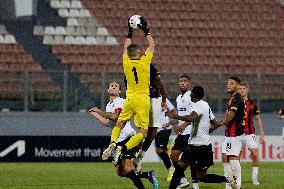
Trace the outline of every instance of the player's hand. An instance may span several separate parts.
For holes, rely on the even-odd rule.
[[[178,134],[182,134],[185,129],[182,125],[175,127],[175,132]]]
[[[174,118],[174,114],[175,115],[172,111],[169,111],[165,112],[165,115],[171,118]]]
[[[150,34],[148,25],[146,19],[142,16],[141,15],[140,20],[141,24],[136,25],[144,32],[145,36],[149,35]]]
[[[87,112],[99,112],[99,109],[96,107],[92,108]]]
[[[164,112],[167,110],[167,106],[166,102],[162,102],[161,105],[163,113]]]
[[[96,112],[89,112],[90,115],[96,118],[98,117],[96,116],[100,115]]]
[[[162,126],[163,129],[167,129],[170,125],[168,123],[164,123]]]
[[[133,32],[134,29],[130,26],[129,19],[128,20],[128,31],[127,38],[130,38],[131,40]]]
[[[174,130],[177,134],[179,134],[178,127],[179,127],[178,124],[174,124],[173,126]]]
[[[265,142],[264,135],[260,135],[259,139],[259,143],[262,144],[266,143]]]

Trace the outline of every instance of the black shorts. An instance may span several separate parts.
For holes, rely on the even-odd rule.
[[[172,150],[181,150],[183,152],[187,146],[188,144],[188,140],[190,136],[190,134],[186,134],[188,135],[178,135],[174,142],[174,144],[172,148]]]
[[[171,135],[171,129],[164,129],[166,130],[162,130],[158,132],[155,138],[155,144],[157,148],[160,148],[164,150],[167,150],[167,147],[170,135]]]
[[[207,170],[210,166],[214,165],[213,160],[213,155],[212,146],[210,143],[208,146],[204,145],[202,146],[198,146],[188,145],[186,148],[185,152],[182,154],[181,161],[185,162],[189,164],[193,162],[195,162],[197,165],[197,169],[198,171]]]
[[[127,151],[123,151],[121,157],[119,159],[118,164],[121,164],[122,162],[122,160],[126,159],[130,159],[134,158],[136,153],[136,149],[134,148],[131,149]],[[132,137],[128,137],[128,138],[118,143],[117,142],[117,146],[121,146],[126,144],[130,139]],[[114,152],[116,150],[115,148]]]

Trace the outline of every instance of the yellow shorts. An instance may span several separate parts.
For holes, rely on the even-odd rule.
[[[119,116],[118,121],[124,121],[126,122],[131,120],[134,115],[135,117],[135,122],[136,126],[140,128],[147,129],[149,126],[149,122],[150,104],[150,100],[149,96],[143,95],[145,96],[140,96],[136,95],[138,96],[132,96],[124,101],[124,105],[122,110]]]

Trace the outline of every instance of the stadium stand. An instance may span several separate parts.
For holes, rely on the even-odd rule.
[[[284,93],[283,77],[284,67],[284,28],[283,24],[284,16],[284,9],[280,2],[275,0],[233,0],[229,1],[217,0],[191,0],[187,1],[177,0],[165,2],[161,0],[153,1],[146,0],[136,1],[127,0],[121,2],[117,1],[69,0],[43,0],[61,17],[65,20],[66,25],[57,25],[49,21],[49,25],[40,22],[34,27],[33,34],[42,40],[43,44],[49,48],[53,55],[57,57],[60,63],[67,66],[71,72],[79,76],[81,82],[87,85],[90,92],[100,95],[103,87],[112,79],[123,80],[121,60],[122,48],[126,33],[126,19],[135,14],[143,15],[147,18],[156,43],[156,50],[153,61],[158,67],[166,84],[167,91],[170,96],[175,96],[178,90],[176,83],[177,73],[192,73],[194,84],[205,84],[210,92],[212,99],[217,99],[223,92],[225,77],[231,74],[241,74],[243,80],[249,80],[253,87],[252,92],[255,96],[261,90],[263,94],[263,99],[281,100]],[[29,54],[13,56],[13,52],[7,54],[1,61],[24,60],[34,62]],[[145,50],[146,42],[142,32],[137,32],[133,40]],[[0,31],[0,43],[13,40],[2,25]],[[37,64],[32,64],[36,70],[41,71]],[[1,63],[1,69],[8,66]]]

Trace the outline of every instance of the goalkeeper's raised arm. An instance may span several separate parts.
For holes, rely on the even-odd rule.
[[[147,22],[145,18],[141,16],[140,19],[141,23],[139,24],[138,25],[138,26],[144,33],[147,39],[148,43],[148,47],[146,51],[147,52],[151,52],[153,54],[154,52],[155,44],[153,39],[150,33],[149,28]]]
[[[128,30],[127,37],[124,44],[124,55],[127,55],[127,47],[132,43],[131,40],[133,32],[134,29],[130,26],[129,19],[128,22]]]

